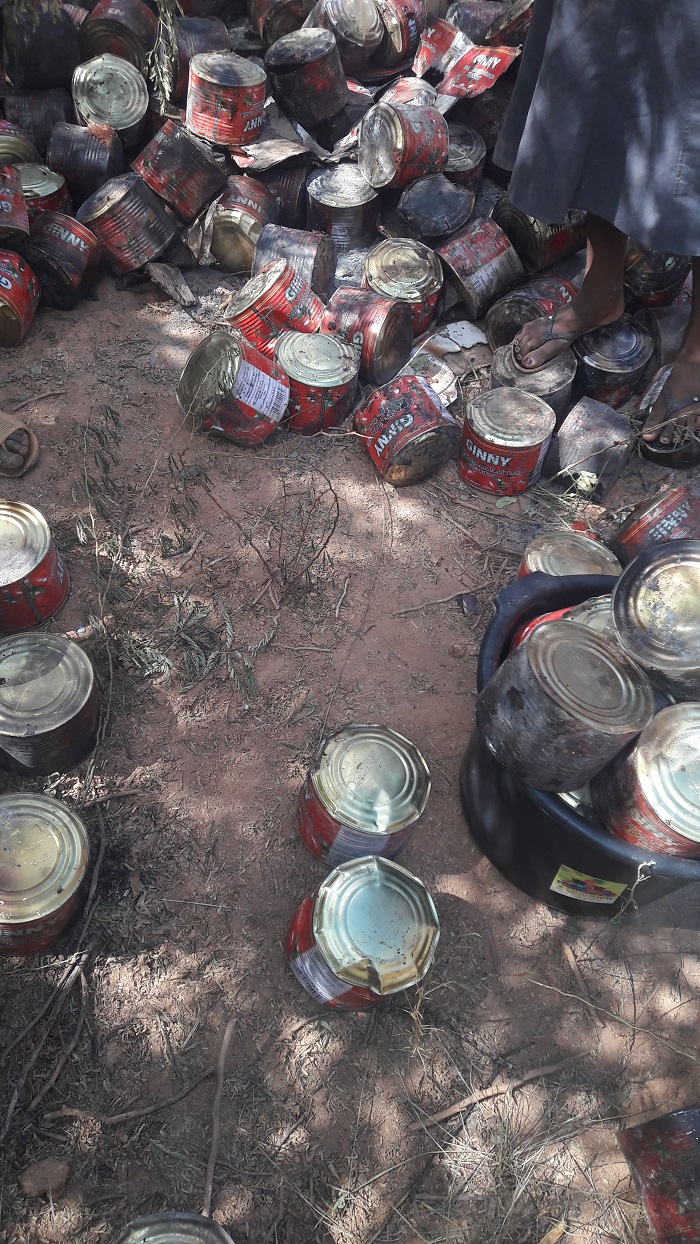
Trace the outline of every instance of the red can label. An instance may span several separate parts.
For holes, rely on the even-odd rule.
[[[58,188],[43,195],[25,196],[25,200],[29,219],[31,222],[42,213],[58,211],[69,215],[73,209],[65,182]]]
[[[539,480],[543,462],[551,439],[550,435],[540,444],[523,448],[499,446],[485,440],[476,433],[465,418],[458,461],[458,471],[466,482],[485,491],[498,495],[514,495],[524,491]]]
[[[512,47],[482,47],[472,46],[459,57],[449,68],[438,88],[439,94],[465,98],[475,97],[488,90],[505,71],[519,54],[519,49]]]
[[[357,377],[330,388],[317,387],[290,377],[289,382],[290,388],[288,412],[289,418],[287,426],[291,431],[305,435],[309,435],[340,426],[351,410],[357,387]]]
[[[442,115],[433,109],[408,105],[396,105],[395,110],[400,120],[402,139],[399,165],[390,184],[397,187],[405,186],[428,174],[440,172],[446,167],[448,159],[449,131]]]
[[[465,231],[438,247],[436,251],[453,270],[469,299],[468,308],[473,318],[479,318],[498,296],[512,286],[523,273],[522,264],[504,231],[491,219],[482,219],[467,227]]]
[[[696,858],[700,856],[700,844],[677,833],[659,817],[643,795],[632,769],[631,763],[628,758],[617,771],[618,789],[612,791],[612,798],[606,802],[606,826],[616,837],[640,847],[660,854]],[[608,781],[615,781],[615,776],[611,775]]]
[[[563,279],[541,278],[531,283],[529,290],[521,292],[531,292],[533,303],[542,310],[545,316],[550,316],[557,310],[568,304],[576,296],[576,290],[571,283]]]
[[[417,337],[428,329],[433,320],[440,295],[440,290],[424,298],[421,302],[409,303],[411,314],[413,336]]]
[[[0,167],[0,238],[16,233],[29,234],[29,222],[28,207],[24,196],[19,172],[13,164]]]
[[[48,213],[43,213],[32,222],[30,235],[32,244],[57,263],[73,288],[78,289],[87,270],[97,266],[102,256],[102,249],[94,234],[79,222],[73,218],[61,213]]]
[[[16,344],[23,339],[30,325],[39,302],[41,291],[38,280],[28,264],[15,253],[7,250],[0,250],[0,304],[9,307],[18,322],[19,334]]]
[[[276,280],[259,298],[255,307],[249,307],[229,319],[230,324],[240,330],[258,349],[262,348],[260,343],[272,343],[271,356],[274,350],[274,340],[282,331],[316,332],[321,326],[325,309],[323,304],[303,279],[287,264]]]
[[[361,987],[348,985],[333,973],[318,949],[313,931],[313,920],[317,891],[314,891],[300,906],[292,920],[286,936],[286,953],[290,967],[298,981],[314,1000],[327,1007],[338,1009],[366,1009],[376,1005],[381,1001],[380,997]]]
[[[55,615],[65,603],[70,587],[70,579],[64,563],[52,540],[49,551],[36,567],[23,578],[0,588],[0,633],[11,634],[34,629]]]
[[[644,506],[646,511],[635,521],[633,513],[611,542],[623,551],[626,559],[630,560],[648,547],[683,538],[700,539],[700,499],[692,495],[685,486],[679,485],[672,488],[651,507]]]
[[[412,56],[416,51],[425,22],[425,9],[420,0],[377,0],[377,7],[383,19],[400,33],[401,46],[396,48],[400,61],[407,59]]]
[[[463,34],[447,21],[430,18],[421,39],[413,64],[413,72],[421,78],[429,68],[443,74],[461,50],[465,50],[469,42]]]
[[[410,837],[413,826],[408,826],[393,833],[385,834],[367,833],[358,828],[345,825],[330,814],[323,804],[315,790],[311,774],[309,774],[300,792],[297,807],[297,824],[300,838],[312,853],[332,867],[349,860],[371,854],[393,859],[398,854]]]
[[[245,86],[221,86],[199,78],[191,65],[186,110],[186,125],[193,132],[223,146],[232,147],[254,141],[262,127],[266,88],[266,82]]]
[[[377,389],[355,415],[355,430],[365,438],[367,452],[381,475],[385,475],[397,454],[423,433],[444,427],[455,428],[455,420],[422,377],[408,375],[398,377],[383,388]]]

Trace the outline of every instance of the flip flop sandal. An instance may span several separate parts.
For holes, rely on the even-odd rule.
[[[0,477],[11,478],[17,478],[24,474],[36,461],[39,455],[40,447],[37,436],[22,422],[6,412],[0,411],[0,451],[4,451],[7,439],[17,432],[26,434],[29,444],[22,465],[14,467],[4,464],[0,458]],[[8,453],[15,452],[9,449]]]
[[[659,437],[652,441],[641,440],[642,455],[649,459],[674,468],[686,468],[696,465],[700,459],[700,434],[696,433],[684,437],[671,443],[661,444]],[[663,400],[666,418],[665,422],[687,409],[695,408],[700,415],[700,394],[678,401],[670,401],[663,386],[658,398]]]
[[[544,337],[534,349],[539,349],[544,345],[552,341],[565,341],[568,345],[584,334],[574,331],[561,333],[553,332],[556,312],[550,316],[545,317],[547,321],[547,326]],[[537,372],[549,363],[551,358],[536,366],[526,368],[519,362],[516,353],[516,338],[513,342],[511,349],[513,364],[522,374],[529,374]]]

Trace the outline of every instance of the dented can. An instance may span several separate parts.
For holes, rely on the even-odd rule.
[[[256,446],[268,438],[279,424],[287,408],[289,397],[289,380],[277,363],[259,353],[241,334],[216,331],[208,336],[192,353],[178,383],[176,396],[182,414],[204,429],[242,446]]]
[[[103,257],[102,247],[93,233],[76,219],[61,212],[43,212],[31,222],[30,241],[22,250],[40,280],[42,300],[46,305],[61,309],[70,309],[80,300],[90,282],[94,279]]]
[[[663,489],[653,497],[637,504],[625,520],[615,531],[609,541],[609,546],[622,563],[626,564],[640,553],[651,547],[671,541],[685,538],[700,539],[700,498],[691,493],[685,485],[680,484]]]
[[[22,190],[30,223],[43,212],[62,212],[70,214],[72,207],[64,176],[45,166],[34,164],[19,164],[15,166],[20,175]]]
[[[271,45],[281,37],[298,29],[309,15],[314,5],[314,0],[248,0],[248,9],[251,21],[264,45]]]
[[[234,147],[242,143],[250,143],[257,138],[262,127],[266,88],[266,75],[264,69],[254,62],[229,53],[207,53],[195,55],[190,61],[186,113],[186,126],[195,134],[223,147]]]
[[[421,982],[432,964],[439,937],[439,923],[433,900],[422,882],[395,862],[373,855],[352,859],[336,867],[296,911],[286,935],[286,950],[289,966],[300,984],[316,1001],[329,1008],[366,1009],[378,1004],[383,997],[398,993]]]
[[[88,15],[90,10],[79,5],[70,4],[63,2],[61,6],[64,12],[68,14],[76,27],[77,30]]]
[[[0,634],[13,634],[34,629],[57,614],[67,599],[70,587],[69,575],[62,558],[55,546],[48,523],[40,511],[25,503],[0,500]]]
[[[678,698],[700,700],[700,540],[680,539],[647,549],[636,557],[624,570],[613,590],[613,614],[620,644],[663,690]]]
[[[279,209],[279,223],[286,227],[295,228],[305,227],[307,222],[307,190],[306,185],[310,165],[304,160],[301,164],[285,165],[256,173],[256,178],[267,188],[277,201]]]
[[[139,142],[144,132],[149,100],[146,82],[140,71],[128,61],[106,53],[78,66],[73,76],[72,89],[78,119],[87,126],[106,127],[117,132],[125,147],[133,147]]]
[[[157,55],[160,59],[164,69],[168,70],[173,81],[172,102],[178,104],[186,103],[189,78],[189,63],[195,55],[211,52],[223,52],[231,50],[231,37],[224,22],[215,17],[182,17],[174,22],[175,47],[166,48],[161,42],[157,46]]]
[[[413,334],[416,338],[425,331],[433,320],[443,281],[442,267],[433,250],[419,242],[408,239],[390,239],[381,242],[368,253],[365,263],[365,279],[370,288],[384,297],[407,303],[410,307]]]
[[[306,27],[322,27],[331,32],[335,38],[342,65],[346,74],[354,74],[361,71],[378,48],[384,36],[385,30],[374,0],[318,0],[305,23]]]
[[[417,483],[435,473],[454,452],[459,438],[459,429],[453,417],[424,379],[414,375],[401,375],[382,388],[377,388],[355,414],[354,427],[363,440],[368,454],[380,475],[389,483],[396,487]]]
[[[258,244],[267,226],[274,227],[278,219],[279,211],[275,197],[257,179],[246,176],[234,176],[227,179],[223,192],[217,201],[212,221],[210,251],[223,271],[242,273],[256,272],[252,266]]]
[[[494,302],[520,280],[524,274],[520,259],[503,230],[491,218],[476,220],[455,236],[435,248],[445,267],[447,281],[453,286],[466,308],[468,318],[473,321],[480,319]]]
[[[338,253],[369,246],[376,236],[376,229],[380,197],[355,165],[345,164],[340,166],[315,172],[309,178],[307,184],[308,208],[308,227],[330,234]]]
[[[17,254],[10,250],[0,249],[0,347],[16,347],[24,338],[31,324],[40,299],[41,289],[39,282],[28,263]]]
[[[531,634],[533,630],[544,622],[565,619],[580,623],[617,644],[617,637],[612,614],[612,595],[604,595],[584,601],[578,606],[564,608],[538,617],[524,624],[516,633],[511,644],[511,649],[515,648]]]
[[[528,273],[538,272],[562,258],[579,250],[586,245],[585,218],[587,213],[577,210],[569,211],[563,223],[550,225],[526,214],[514,206],[505,195],[493,208],[492,217],[501,228],[512,243]]]
[[[434,107],[438,93],[434,87],[420,78],[400,77],[383,92],[381,102],[387,104],[406,104],[421,107]]]
[[[47,153],[47,165],[64,177],[70,195],[74,202],[79,205],[109,180],[123,172],[123,147],[115,131],[103,126],[98,137],[86,127],[62,122],[56,125],[51,136]]]
[[[260,233],[253,255],[252,268],[253,276],[268,264],[284,258],[299,277],[325,302],[331,294],[336,267],[336,249],[334,241],[328,234],[286,228],[273,224],[266,224]]]
[[[86,60],[108,53],[121,58],[132,64],[142,73],[146,72],[148,56],[156,44],[157,24],[156,15],[143,0],[98,0],[85,21],[81,23],[79,32],[81,59]]]
[[[681,291],[691,270],[691,260],[689,256],[670,255],[645,247],[637,241],[629,241],[627,249],[624,271],[624,288],[626,304],[632,309],[643,307],[653,308],[671,305]]]
[[[400,104],[388,104],[382,101],[366,113],[360,124],[358,144],[358,165],[360,171],[373,188],[403,187],[425,175],[442,171],[447,166],[449,135],[447,125],[441,114],[431,108]]]
[[[569,348],[536,370],[526,373],[514,363],[511,345],[498,348],[493,355],[490,376],[490,390],[509,388],[532,394],[547,403],[559,420],[563,419],[570,407],[573,384],[577,369],[577,362],[573,351]]]
[[[26,792],[0,796],[0,852],[4,861],[0,880],[0,953],[14,955],[35,953],[52,945],[78,914],[84,898],[89,854],[89,840],[83,823],[77,815],[57,799]]]
[[[496,17],[484,35],[485,44],[491,46],[509,46],[516,47],[524,43],[531,22],[534,0],[514,0],[513,4],[508,5],[505,11]]]
[[[197,215],[226,184],[226,173],[210,156],[205,148],[180,124],[172,120],[168,120],[130,166],[177,214],[185,223],[190,223]]]
[[[575,297],[576,289],[569,281],[552,276],[542,276],[534,279],[501,298],[490,307],[486,317],[486,329],[490,346],[494,350],[511,343],[524,326],[535,319],[553,315]]]
[[[29,235],[29,219],[27,203],[24,196],[20,168],[27,167],[14,164],[0,167],[0,241],[8,245],[16,245]]]
[[[324,306],[321,301],[285,260],[278,260],[262,269],[246,283],[230,302],[227,312],[227,321],[258,348],[270,347],[268,356],[272,357],[275,339],[284,331],[315,332],[319,330],[324,316]]]
[[[612,552],[590,532],[567,530],[552,530],[532,540],[525,550],[516,578],[538,571],[553,576],[588,575],[600,575],[619,576],[622,570],[621,564]]]
[[[322,333],[339,333],[357,349],[361,357],[360,379],[365,383],[381,385],[393,377],[408,360],[412,344],[412,316],[408,304],[385,298],[371,290],[343,286],[337,289],[329,301],[322,320]]]
[[[653,345],[651,337],[641,324],[626,314],[615,322],[586,334],[573,342],[573,349],[579,361],[577,384],[583,394],[616,408],[622,405],[631,395],[644,374],[653,352]]]
[[[457,186],[441,173],[420,178],[404,190],[398,203],[397,214],[400,220],[406,222],[410,230],[417,236],[433,244],[435,239],[451,235],[464,226],[472,215],[474,203],[474,195],[470,190]]]
[[[455,184],[470,190],[476,195],[482,178],[486,157],[486,146],[482,137],[477,131],[466,126],[456,126],[449,129],[448,159],[444,175]]]
[[[176,224],[156,195],[133,171],[110,180],[85,201],[76,214],[78,220],[88,226],[103,247],[113,272],[120,274],[135,270],[158,258],[174,239],[177,233]]]
[[[358,385],[359,359],[353,347],[341,338],[319,333],[306,333],[288,332],[281,335],[275,343],[274,357],[289,379],[289,398],[287,427],[290,431],[304,435],[312,435],[340,426],[352,409]]]
[[[376,54],[376,61],[387,68],[402,67],[415,55],[426,20],[426,10],[424,0],[376,0],[377,6],[385,32]]]
[[[39,156],[28,134],[21,128],[8,120],[0,119],[0,165],[16,164],[22,162],[39,162]]]
[[[458,464],[459,473],[466,482],[484,491],[499,495],[515,495],[523,492],[538,481],[555,424],[555,414],[548,404],[532,394],[509,389],[497,389],[492,392],[483,393],[466,404]]]
[[[20,776],[35,777],[68,772],[87,758],[96,747],[99,712],[98,697],[94,671],[90,659],[79,645],[61,636],[45,634],[24,634],[0,641],[0,767]]]
[[[22,128],[40,152],[45,153],[55,126],[60,122],[70,122],[73,118],[73,101],[68,91],[63,86],[39,91],[7,91],[4,100],[4,109],[7,120]],[[22,162],[34,163],[35,159],[29,158]]]
[[[303,29],[288,34],[277,40],[268,50],[265,56],[265,67],[269,76],[272,94],[282,109],[305,127],[312,127],[340,112],[346,105],[348,98],[347,84],[334,35],[326,29]]]

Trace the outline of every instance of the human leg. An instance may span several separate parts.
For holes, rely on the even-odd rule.
[[[658,441],[661,446],[672,444],[682,438],[689,431],[700,434],[700,256],[693,259],[693,291],[691,313],[682,344],[664,388],[651,411],[642,431],[643,439],[648,442]],[[682,406],[679,411],[672,408],[681,402]]]

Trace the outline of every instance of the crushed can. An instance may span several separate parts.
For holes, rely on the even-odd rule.
[[[583,335],[572,344],[579,363],[577,378],[577,387],[583,395],[617,408],[629,398],[642,378],[653,353],[653,344],[650,336],[639,322],[626,314],[613,323]]]
[[[260,233],[253,253],[252,268],[253,275],[269,264],[283,258],[324,303],[331,295],[336,268],[336,246],[330,234],[303,230],[290,229],[274,224],[266,224]]]
[[[378,473],[395,488],[417,483],[435,473],[454,453],[459,437],[459,427],[449,411],[424,379],[414,375],[402,375],[383,387],[376,389],[354,415],[354,428],[363,440],[366,450]]]
[[[124,161],[122,145],[116,131],[101,130],[99,138],[84,126],[61,122],[53,128],[47,152],[47,165],[64,177],[72,201],[79,206],[87,198],[113,177],[123,173]]]
[[[538,272],[566,256],[579,250],[586,245],[585,212],[571,209],[562,224],[550,225],[526,214],[514,206],[505,195],[494,207],[492,216],[513,244],[528,274]]]
[[[490,389],[511,388],[535,395],[549,405],[560,422],[571,406],[572,390],[577,369],[577,361],[573,351],[569,348],[536,370],[525,372],[514,363],[511,345],[505,345],[495,350],[490,372]]]
[[[472,191],[456,185],[440,172],[420,178],[403,191],[397,207],[398,215],[418,237],[430,242],[454,233],[463,227],[471,217],[474,204],[474,195]]]
[[[232,52],[222,53],[213,52],[194,55],[189,64],[189,80],[186,109],[186,126],[197,136],[224,147],[233,147],[254,141],[258,136],[263,123],[263,114],[266,92],[266,72],[261,66]]]
[[[555,577],[575,575],[600,575],[619,576],[623,568],[614,554],[591,533],[577,530],[556,529],[534,538],[526,547],[516,578],[538,571]]]
[[[434,87],[422,79],[406,77],[400,77],[394,82],[382,93],[381,102],[387,104],[406,104],[421,107],[434,107],[437,99],[437,93]]]
[[[375,0],[385,31],[375,57],[378,63],[388,68],[403,68],[413,57],[417,49],[426,21],[426,12],[424,0]]]
[[[627,416],[600,402],[586,396],[578,401],[561,422],[544,464],[545,477],[556,480],[569,488],[572,484],[579,493],[598,502],[603,501],[619,479],[631,455],[634,438],[631,424]]]
[[[245,284],[229,303],[226,317],[230,325],[240,331],[257,348],[269,349],[269,358],[273,353],[275,339],[284,331],[315,332],[320,329],[324,316],[324,305],[307,284],[284,259],[280,259],[263,268]]]
[[[481,318],[492,304],[522,279],[524,274],[522,264],[514,248],[504,232],[493,219],[476,219],[460,232],[434,248],[443,262],[447,282],[452,286],[464,305],[469,319],[475,321]]]
[[[107,182],[83,203],[75,217],[90,229],[102,246],[113,272],[118,275],[135,270],[158,258],[173,241],[177,233],[176,223],[159,198],[136,173],[130,171]]]
[[[283,370],[273,361],[256,350],[242,334],[214,331],[192,353],[180,378],[176,393],[178,405],[183,415],[205,430],[243,447],[255,447],[267,439],[276,429],[286,411],[289,399],[289,381]]]
[[[24,253],[41,284],[41,294],[44,305],[64,310],[72,308],[81,299],[96,276],[103,258],[102,247],[93,233],[85,226],[72,217],[60,212],[43,212],[32,221],[29,242],[24,248]]]
[[[406,186],[424,175],[440,172],[446,167],[448,156],[449,132],[442,114],[431,108],[400,104],[388,104],[382,101],[366,113],[360,124],[358,144],[358,169],[374,189]]]
[[[517,495],[538,482],[555,423],[555,413],[545,401],[529,393],[508,389],[498,389],[479,395],[466,404],[457,468],[463,480],[476,488],[498,495]]]
[[[98,696],[94,672],[90,659],[79,645],[58,635],[42,633],[17,635],[0,641],[0,768],[25,777],[35,777],[68,772],[87,758],[96,747],[99,712]]]
[[[143,0],[97,0],[88,17],[80,24],[79,33],[81,59],[85,60],[107,53],[118,56],[134,65],[142,73],[146,72],[149,55],[156,44],[157,26],[156,15]]]
[[[326,29],[303,29],[287,34],[275,42],[267,51],[264,62],[273,96],[283,110],[306,128],[315,126],[340,112],[348,102],[348,88],[334,35]]]
[[[336,290],[326,306],[320,331],[331,334],[339,333],[357,349],[361,359],[360,379],[362,383],[382,385],[392,378],[408,360],[413,340],[411,311],[407,303],[393,301],[367,289],[343,286]]]
[[[206,149],[181,125],[172,120],[168,120],[132,163],[131,167],[153,191],[169,205],[183,222],[190,223],[197,215],[226,185],[226,173],[209,155]]]
[[[19,345],[26,335],[33,320],[41,295],[41,289],[38,279],[27,262],[12,250],[0,249],[0,347],[13,347]]]
[[[21,171],[27,165],[11,164],[0,167],[0,243],[16,249],[29,234],[29,220],[28,207],[23,191]]]
[[[322,27],[331,32],[335,38],[342,66],[346,74],[353,75],[364,69],[384,37],[385,29],[374,0],[318,0],[305,23],[306,27]]]
[[[308,228],[327,233],[332,237],[338,254],[369,245],[375,240],[380,197],[355,165],[344,164],[337,167],[324,169],[312,174],[307,181]]]
[[[289,400],[286,426],[290,431],[304,435],[313,435],[339,426],[351,412],[357,391],[359,367],[359,358],[353,347],[341,338],[319,333],[286,332],[275,341],[274,358],[289,379]]]
[[[646,549],[674,540],[689,538],[700,540],[700,498],[691,493],[686,485],[678,484],[663,489],[653,497],[638,503],[624,521],[615,530],[608,542],[613,552],[624,565]]]
[[[417,337],[427,330],[434,317],[443,282],[443,274],[439,260],[432,249],[419,242],[408,239],[388,239],[379,243],[368,252],[364,267],[365,281],[370,288],[383,297],[407,303],[410,307],[413,336]]]

